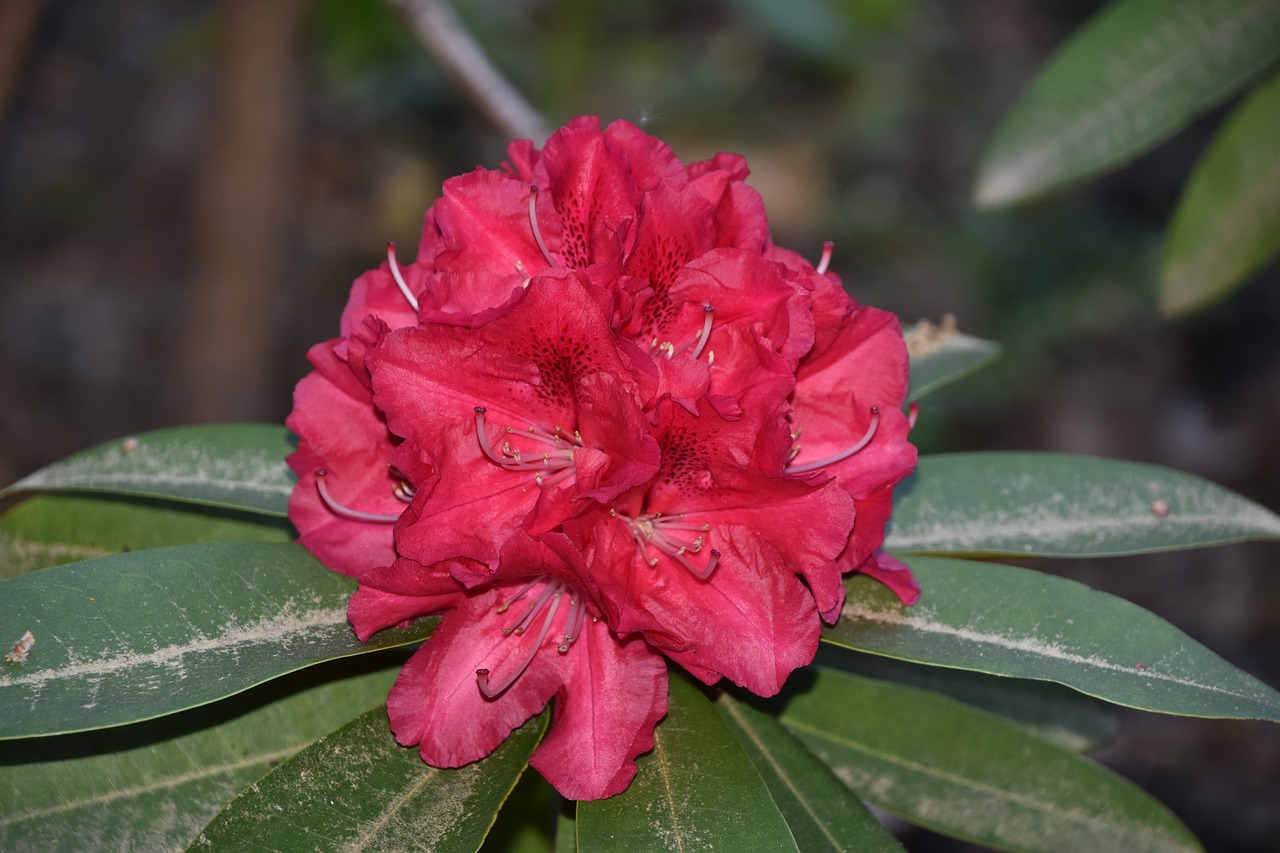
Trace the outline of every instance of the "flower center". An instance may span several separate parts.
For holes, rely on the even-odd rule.
[[[663,357],[670,359],[691,349],[689,353],[689,358],[696,359],[701,355],[709,340],[714,318],[715,307],[707,303],[703,303],[704,319],[703,325],[699,333],[692,338],[678,345],[671,341],[660,342],[656,337],[652,339],[649,355],[654,358]],[[708,351],[708,365],[714,362],[714,352]]]
[[[400,515],[365,512],[348,507],[337,501],[332,495],[327,484],[328,471],[322,467],[314,470],[319,495],[323,503],[335,514],[350,520],[378,523],[395,523]],[[406,503],[411,500],[416,490],[404,480],[400,480],[393,488],[393,493],[397,498]]]
[[[710,549],[710,558],[701,569],[687,555],[698,555],[704,549],[710,526],[706,524],[700,525],[686,522],[683,514],[664,515],[660,513],[643,514],[633,518],[621,514],[611,508],[610,514],[627,524],[641,558],[652,568],[657,566],[660,558],[650,555],[650,547],[674,560],[697,577],[707,579],[716,567],[721,555],[717,549]],[[688,539],[688,534],[695,534],[692,540]]]
[[[575,470],[574,449],[583,446],[581,435],[576,431],[570,437],[561,426],[550,430],[537,426],[531,426],[525,430],[517,432],[513,427],[505,426],[505,432],[512,437],[519,435],[540,445],[527,454],[512,446],[510,439],[504,440],[500,448],[495,449],[490,442],[487,431],[486,417],[487,409],[481,405],[474,408],[477,437],[482,451],[491,461],[510,471],[533,472],[536,483],[540,486],[553,486],[572,476]]]
[[[850,457],[857,453],[870,443],[878,428],[880,414],[878,406],[872,406],[870,410],[871,414],[869,426],[865,434],[851,446],[837,453],[819,460],[799,465],[787,466],[785,472],[792,474],[805,473],[821,469]],[[802,446],[798,443],[793,446],[790,455],[790,459],[794,459],[799,453]],[[800,429],[791,435],[795,439],[800,438]]]
[[[567,596],[568,602],[561,635],[556,645],[557,652],[565,655],[579,637],[588,614],[584,599],[577,591],[563,582],[542,576],[528,583],[513,596],[498,605],[496,613],[504,613],[514,604],[528,597],[529,602],[517,620],[502,629],[502,634],[522,636],[538,619],[539,615],[544,613],[537,638],[529,647],[515,668],[497,684],[491,682],[491,669],[482,667],[476,670],[478,688],[487,698],[494,699],[503,693],[523,674],[545,642],[562,604]],[[592,621],[598,621],[598,617],[593,615]]]

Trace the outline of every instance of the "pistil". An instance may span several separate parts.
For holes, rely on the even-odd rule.
[[[671,341],[660,341],[656,337],[652,339],[650,350],[650,357],[671,359],[675,356],[691,349],[690,358],[697,359],[703,352],[709,340],[714,318],[715,307],[707,303],[703,303],[704,321],[701,329],[695,337],[686,341],[678,346]],[[708,367],[712,363],[715,354],[708,352]]]
[[[824,275],[827,271],[833,255],[834,245],[833,241],[824,241],[822,252],[816,271],[819,275]]]
[[[529,216],[531,229],[537,245],[549,266],[554,267],[558,264],[551,254],[540,232],[538,224],[536,208],[539,191],[538,186],[531,186],[529,206]]]
[[[408,304],[416,313],[419,309],[419,304],[416,298],[412,293],[403,277],[395,254],[397,245],[394,241],[388,241],[387,246],[387,254],[389,267],[397,286]]]
[[[478,668],[476,672],[478,687],[487,698],[495,699],[509,688],[528,668],[548,637],[563,599],[568,595],[569,601],[560,641],[556,643],[556,650],[561,654],[567,653],[579,636],[588,614],[584,599],[576,590],[561,581],[540,577],[532,581],[495,609],[499,613],[506,612],[510,605],[523,598],[540,583],[545,585],[531,601],[519,620],[501,630],[504,636],[523,635],[545,609],[537,638],[526,650],[515,669],[495,685],[490,683],[491,672],[490,668]]]
[[[366,512],[353,509],[340,503],[331,495],[326,482],[328,471],[322,467],[313,471],[316,478],[317,489],[322,501],[331,511],[340,516],[351,520],[375,523],[395,523],[400,516]]]
[[[869,444],[877,431],[880,415],[878,406],[872,406],[870,410],[870,423],[866,432],[856,443],[842,451],[819,460],[795,466],[789,466],[785,469],[787,473],[796,474],[809,472],[821,469],[850,457],[857,453]],[[792,459],[799,451],[798,444],[791,452]],[[798,436],[798,431],[793,436]]]

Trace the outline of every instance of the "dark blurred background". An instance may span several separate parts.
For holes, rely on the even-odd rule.
[[[1228,301],[1182,321],[1165,321],[1154,308],[1161,236],[1185,179],[1222,115],[1213,113],[1133,165],[1064,194],[1013,211],[975,212],[968,197],[983,145],[998,120],[1054,47],[1102,4],[1043,0],[742,0],[597,2],[593,0],[458,0],[457,11],[497,64],[554,124],[583,112],[630,119],[671,143],[687,162],[724,149],[747,154],[779,242],[816,258],[824,238],[837,242],[833,266],[856,297],[914,320],[955,313],[963,331],[1002,342],[1006,355],[995,367],[925,399],[917,434],[922,450],[1033,449],[1099,454],[1164,464],[1207,477],[1280,510],[1280,275],[1274,265]],[[211,420],[282,421],[311,343],[333,336],[351,279],[380,262],[388,238],[411,257],[424,211],[449,175],[501,161],[505,139],[453,85],[398,18],[377,0],[4,0],[0,5],[0,482],[6,483],[86,445],[156,427]],[[1126,712],[1124,735],[1099,757],[1166,802],[1215,851],[1260,851],[1280,848],[1280,728],[1260,723],[1187,720]],[[1280,548],[1244,545],[1137,559],[1037,564],[1137,601],[1271,685],[1280,685]],[[908,840],[913,850],[958,849],[921,835]]]

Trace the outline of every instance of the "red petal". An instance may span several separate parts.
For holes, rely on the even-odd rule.
[[[424,566],[408,559],[399,559],[389,566],[376,568],[364,573],[360,579],[360,586],[349,602],[347,616],[362,643],[380,630],[420,616],[442,611],[460,602],[464,596],[464,591],[443,566]]]
[[[562,678],[549,654],[540,651],[524,673],[496,699],[487,699],[477,685],[477,668],[488,668],[502,678],[523,659],[529,645],[537,640],[537,631],[522,635],[504,635],[501,630],[510,620],[510,614],[496,613],[500,593],[493,590],[467,599],[450,611],[425,645],[406,664],[388,696],[388,713],[394,733],[403,746],[419,744],[423,760],[436,767],[458,767],[487,756],[519,725],[541,710],[561,686]]]
[[[653,747],[653,728],[667,712],[667,673],[664,659],[638,638],[623,642],[617,639],[603,622],[586,624],[583,634],[563,660],[566,669],[565,686],[556,696],[552,727],[529,761],[567,800],[593,800],[612,796],[624,790],[636,773],[635,758]]]

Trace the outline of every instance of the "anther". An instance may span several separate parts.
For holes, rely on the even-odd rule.
[[[397,244],[390,240],[387,244],[387,253],[389,268],[398,287],[406,301],[416,313],[419,309],[419,303],[410,290],[401,273],[395,253]]]
[[[816,268],[816,272],[820,275],[824,275],[827,271],[834,251],[834,243],[831,241],[824,241],[820,260]]]
[[[531,228],[536,242],[542,254],[548,265],[553,267],[557,265],[548,248],[540,232],[537,219],[536,207],[539,191],[538,186],[530,186],[529,216]]]
[[[838,453],[823,459],[801,465],[785,468],[786,472],[794,474],[805,473],[823,468],[841,461],[855,454],[865,447],[873,438],[877,430],[880,417],[878,406],[872,406],[870,410],[871,415],[869,428],[859,441],[850,447]]]
[[[328,489],[326,481],[328,474],[327,469],[319,468],[314,471],[318,492],[323,503],[334,513],[350,520],[362,521],[376,523],[395,523],[400,516],[371,513],[355,510],[345,506],[334,499]]]

